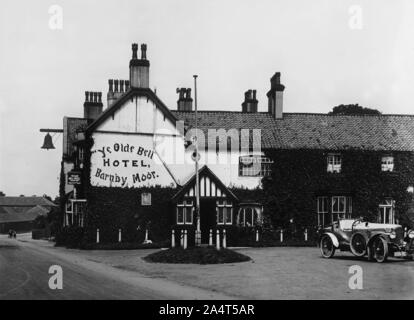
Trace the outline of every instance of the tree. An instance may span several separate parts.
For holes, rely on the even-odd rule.
[[[0,196],[6,196],[6,194],[2,191],[0,191]]]
[[[348,105],[340,104],[342,105],[335,106],[332,111],[327,114],[332,115],[381,115],[380,111],[376,109],[367,108],[360,106],[357,104],[346,104]]]

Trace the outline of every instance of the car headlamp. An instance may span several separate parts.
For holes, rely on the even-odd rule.
[[[411,240],[412,239],[414,238],[414,230],[410,230],[408,234],[408,236]]]
[[[392,230],[389,236],[390,236],[391,239],[395,239],[396,237],[396,232],[393,230]]]

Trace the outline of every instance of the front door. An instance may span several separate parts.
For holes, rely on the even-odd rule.
[[[209,235],[210,229],[215,229],[216,225],[216,201],[213,199],[201,199],[200,202],[200,222],[201,236],[201,240],[203,244],[208,244],[209,242]]]

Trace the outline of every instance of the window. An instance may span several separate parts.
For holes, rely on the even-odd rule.
[[[257,177],[270,176],[271,172],[271,166],[273,162],[272,160],[266,157],[259,155],[250,155],[248,156],[243,156],[239,157],[239,176],[250,177]]]
[[[231,202],[226,200],[220,200],[218,201],[217,202],[217,224],[222,224],[220,225],[227,224],[232,224],[232,210],[233,210]]]
[[[181,203],[177,204],[177,224],[193,224],[193,201],[189,200],[185,200]]]
[[[392,172],[394,169],[394,157],[392,156],[383,156],[381,160],[381,170],[383,171],[387,171]]]
[[[394,215],[395,207],[395,201],[391,199],[385,199],[379,206],[379,210],[378,221],[379,223],[388,224],[394,224],[395,222],[395,213]]]
[[[262,208],[260,207],[243,207],[239,210],[238,219],[238,225],[243,226],[247,226],[247,227],[259,225],[262,223],[262,216],[261,211],[262,213]]]
[[[339,173],[341,172],[342,158],[340,154],[329,154],[327,158],[328,165],[327,166],[327,172],[334,173]]]
[[[144,206],[151,206],[151,193],[142,193],[141,196],[141,205]]]
[[[328,221],[327,217],[326,217],[329,211],[328,201],[328,197],[324,196],[317,198],[317,207],[318,221],[318,225],[325,225],[325,220],[326,222]]]
[[[340,219],[349,219],[352,214],[352,197],[348,196],[334,196],[330,197],[326,196],[319,196],[316,203],[318,224],[323,226],[331,223]]]
[[[67,203],[66,204],[66,212],[64,222],[64,226],[75,226],[84,227],[86,211],[86,200],[84,199],[69,199]]]
[[[332,213],[336,213],[337,214],[341,213],[345,213],[345,205],[346,201],[344,196],[336,196],[332,197]]]
[[[84,158],[84,150],[81,146],[79,149],[79,159],[81,163],[83,162]]]

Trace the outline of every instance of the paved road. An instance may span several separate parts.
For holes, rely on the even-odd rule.
[[[35,245],[10,239],[0,238],[0,300],[13,299],[198,299],[229,298],[210,291],[194,288],[165,280],[113,268],[109,266],[68,255],[67,257],[63,254],[52,250],[39,247]],[[48,285],[50,276],[47,271],[51,265],[60,265],[63,270],[63,290],[51,290]]]

